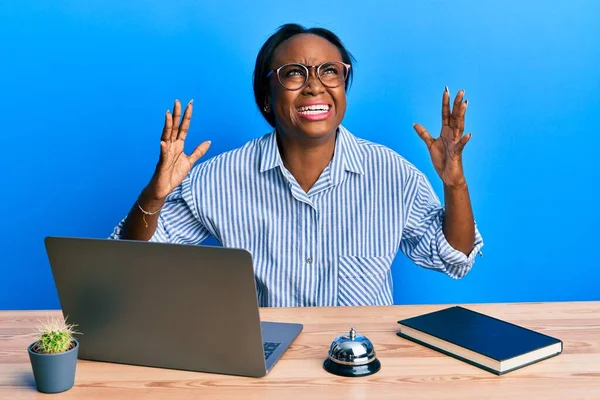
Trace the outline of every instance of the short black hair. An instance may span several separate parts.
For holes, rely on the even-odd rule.
[[[355,60],[351,53],[345,48],[341,40],[334,33],[327,29],[318,27],[306,28],[301,25],[291,23],[280,26],[265,42],[257,55],[253,78],[253,84],[255,100],[260,112],[268,123],[275,128],[275,118],[273,112],[268,113],[264,111],[265,102],[269,93],[269,83],[266,77],[276,49],[280,44],[294,36],[300,34],[311,34],[319,36],[327,40],[335,46],[340,52],[343,62],[352,65]],[[350,68],[347,79],[345,83],[345,90],[348,90],[352,81],[353,73],[353,68]]]

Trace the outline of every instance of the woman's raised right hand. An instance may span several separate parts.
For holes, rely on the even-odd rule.
[[[144,191],[149,200],[160,201],[165,199],[185,178],[195,163],[199,159],[206,153],[210,146],[211,142],[206,141],[197,146],[193,152],[188,156],[184,152],[184,144],[188,131],[191,119],[193,106],[193,100],[188,103],[184,112],[183,118],[180,125],[181,113],[181,103],[176,99],[172,115],[167,109],[165,117],[165,121],[160,144],[160,156],[153,176],[150,182]]]

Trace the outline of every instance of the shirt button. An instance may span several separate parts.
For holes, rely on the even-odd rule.
[[[306,260],[307,263],[310,264],[311,264],[313,260],[312,259],[311,257],[308,257]]]

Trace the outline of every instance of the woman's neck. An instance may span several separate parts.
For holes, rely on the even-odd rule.
[[[299,140],[283,134],[278,134],[277,138],[279,150],[285,167],[287,168],[305,192],[308,192],[312,186],[316,183],[321,174],[330,162],[334,154],[336,136],[336,132],[319,139],[307,139],[303,138]]]

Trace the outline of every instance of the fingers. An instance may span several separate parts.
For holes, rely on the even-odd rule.
[[[183,120],[179,129],[177,139],[181,140],[185,140],[189,127],[191,119],[193,108],[193,98],[187,105],[184,113]]]
[[[165,114],[165,121],[161,137],[161,141],[170,141],[170,137],[172,126],[172,117],[168,109]]]
[[[454,101],[452,109],[452,111],[450,119],[450,124],[451,128],[455,129],[458,128],[458,123],[461,106],[465,91],[464,90],[460,90],[457,94]]]
[[[460,154],[463,150],[465,146],[468,142],[473,134],[470,133],[461,138],[461,139],[458,143],[456,152]]]
[[[208,150],[211,144],[211,141],[206,141],[202,143],[192,152],[192,153],[188,158],[191,163],[193,164],[201,158]]]
[[[175,100],[175,103],[173,109],[173,113],[172,128],[170,134],[170,141],[176,141],[177,139],[181,114],[181,105],[179,101],[180,100]]]
[[[413,127],[418,134],[425,143],[427,146],[427,148],[431,148],[430,147],[434,141],[433,137],[429,134],[429,133],[422,125],[418,124],[414,124]]]
[[[454,133],[455,134],[454,138],[455,142],[461,138],[464,131],[465,123],[465,116],[468,105],[468,100],[459,105],[459,109],[457,119],[457,126]]]
[[[446,86],[443,94],[442,103],[442,127],[448,125],[449,125],[450,116],[449,95],[449,90],[447,86]]]

